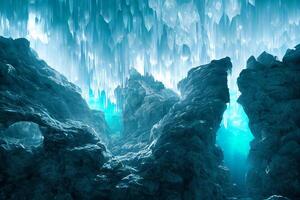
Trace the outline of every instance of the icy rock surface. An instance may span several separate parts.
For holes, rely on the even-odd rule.
[[[300,47],[299,45],[292,49],[288,49],[281,63],[275,57],[265,52],[260,55],[256,60],[254,57],[249,58],[246,69],[242,71],[238,79],[238,85],[241,92],[238,102],[243,106],[245,111],[249,118],[249,126],[255,138],[251,143],[251,147],[249,155],[249,159],[251,166],[247,175],[247,182],[250,195],[256,199],[261,199],[276,194],[285,196],[297,200],[300,196],[300,187],[299,183],[300,175],[299,171],[300,167],[300,129],[299,127],[300,121]]]
[[[128,80],[127,80],[124,88],[119,87],[115,91],[117,99],[117,103],[122,110],[123,127],[123,131],[121,138],[117,138],[117,140],[113,145],[115,150],[118,150],[118,154],[122,153],[128,153],[132,151],[137,151],[149,144],[150,138],[150,131],[154,124],[155,124],[167,114],[170,109],[179,99],[178,95],[171,90],[166,88],[161,82],[155,81],[151,75],[147,75],[143,76],[135,70],[132,69]],[[119,148],[121,144],[123,148]]]
[[[288,198],[278,195],[272,195],[272,196],[264,200],[290,200]]]
[[[24,39],[7,39],[0,37],[0,164],[0,199],[87,199],[95,194],[94,189],[98,183],[94,180],[104,163],[110,158],[98,135],[105,135],[105,129],[100,129],[107,126],[102,118],[95,119],[101,126],[97,129],[93,129],[92,117],[93,113],[88,108],[85,102],[77,91],[76,87],[42,61],[38,60],[29,47],[29,42]],[[97,134],[95,130],[103,131]]]
[[[0,121],[1,125],[1,129],[9,126],[16,122],[34,118],[53,118],[65,123],[69,120],[80,121],[85,123],[95,130],[105,140],[109,130],[105,122],[103,114],[99,111],[93,111],[89,109],[87,104],[80,94],[80,89],[73,84],[68,82],[66,78],[51,68],[43,61],[36,58],[36,54],[29,48],[29,42],[25,39],[19,39],[13,40],[0,37],[0,81],[1,109],[0,113],[1,117]]]
[[[159,199],[225,199],[226,190],[231,187],[228,182],[228,171],[222,165],[223,156],[222,152],[216,145],[216,133],[221,122],[223,113],[229,100],[229,94],[227,84],[227,71],[231,69],[231,63],[229,58],[225,58],[220,60],[214,60],[209,64],[195,68],[190,70],[186,78],[180,82],[178,86],[181,91],[182,99],[172,107],[168,113],[155,125],[151,131],[151,136],[153,141],[149,147],[152,153],[139,167],[140,173],[143,178],[142,182],[145,192]]]

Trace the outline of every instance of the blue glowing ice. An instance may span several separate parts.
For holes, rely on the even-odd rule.
[[[236,100],[237,94],[231,91],[230,96],[231,98],[231,103],[229,103],[228,107],[223,116],[223,122],[217,134],[217,142],[220,147],[224,150],[224,161],[227,167],[231,170],[231,174],[233,178],[233,180],[241,186],[245,185],[245,176],[248,166],[247,162],[247,158],[250,147],[250,141],[254,138],[249,128],[248,124],[249,120],[242,107],[234,101],[232,100]]]
[[[267,51],[275,55],[283,55],[286,49],[299,43],[300,4],[297,0],[282,1],[278,0],[214,0],[109,0],[93,0],[89,1],[79,0],[14,0],[10,1],[2,1],[0,7],[0,35],[15,37],[27,37],[31,42],[32,46],[47,63],[62,73],[70,80],[82,88],[83,96],[88,100],[90,88],[97,97],[99,91],[104,90],[110,99],[114,100],[113,91],[117,85],[124,83],[130,68],[135,67],[140,73],[150,72],[157,79],[163,82],[167,87],[176,89],[176,85],[186,74],[189,69],[198,65],[207,63],[212,59],[230,56],[233,62],[233,77],[235,78],[245,64],[246,59],[252,55],[258,56],[262,51]]]

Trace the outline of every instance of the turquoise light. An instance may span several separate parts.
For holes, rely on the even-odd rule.
[[[224,153],[224,160],[225,164],[230,170],[233,179],[243,190],[244,184],[244,179],[247,169],[247,157],[249,152],[250,146],[250,141],[254,138],[249,128],[248,124],[249,120],[243,109],[241,105],[236,102],[237,97],[237,93],[231,91],[230,97],[231,101],[223,115],[223,120],[221,124],[220,128],[217,134],[217,143],[222,149]],[[100,110],[104,112],[105,118],[113,133],[113,136],[119,136],[122,130],[122,111],[117,109],[116,104],[112,103],[106,96],[106,93],[103,91],[99,93],[98,98],[90,91],[88,103],[91,109]]]
[[[230,169],[231,175],[234,181],[242,188],[244,184],[245,176],[247,169],[247,158],[249,151],[250,147],[250,143],[253,137],[248,125],[249,120],[242,107],[236,101],[238,95],[233,92],[230,94],[231,98],[231,102],[228,107],[223,116],[223,120],[219,130],[217,134],[217,143],[222,149],[224,153],[224,161],[226,166]]]
[[[122,113],[119,109],[118,111],[116,104],[110,101],[107,97],[105,91],[99,92],[99,95],[96,97],[92,91],[93,90],[90,90],[89,95],[88,104],[90,108],[96,110],[100,110],[104,112],[105,118],[106,121],[112,131],[112,134],[116,135],[120,135],[122,128]]]

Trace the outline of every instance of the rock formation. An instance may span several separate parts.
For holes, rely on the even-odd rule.
[[[153,156],[156,160],[157,164],[148,172],[149,178],[160,180],[161,184],[158,191],[163,199],[223,199],[225,182],[226,170],[222,166],[223,155],[221,150],[216,147],[216,134],[224,112],[229,101],[229,92],[227,86],[227,73],[231,68],[231,63],[229,58],[213,61],[207,65],[201,66],[190,70],[187,77],[178,84],[182,97],[181,101],[174,105],[170,111],[152,130],[153,137],[155,141],[152,146]]]
[[[142,191],[143,196],[147,196],[156,199],[225,199],[226,190],[231,187],[228,181],[228,171],[222,165],[223,155],[221,150],[215,145],[216,135],[224,111],[229,100],[229,94],[227,86],[227,73],[231,68],[231,63],[229,58],[213,61],[209,64],[195,68],[189,71],[188,76],[178,84],[182,97],[158,123],[151,129],[151,136],[152,142],[149,148],[149,152],[143,153],[146,155],[138,168],[141,180],[139,180],[140,188],[131,187],[126,190],[128,193],[141,195],[136,191]]]
[[[300,44],[292,50],[288,50],[281,63],[275,57],[265,52],[260,55],[257,59],[250,57],[247,63],[247,68],[242,71],[238,79],[238,85],[241,92],[238,102],[243,106],[245,111],[249,118],[249,126],[255,138],[251,143],[251,149],[249,154],[250,168],[247,175],[247,182],[249,190],[249,194],[255,199],[262,199],[272,195],[282,195],[294,199],[300,199],[300,123]]]
[[[0,37],[0,74],[1,78],[0,81],[1,97],[0,101],[1,107],[1,126],[8,127],[14,123],[20,121],[32,120],[31,118],[38,120],[41,118],[53,118],[63,122],[70,120],[84,122],[97,131],[100,135],[102,139],[106,139],[109,130],[106,125],[103,113],[90,110],[79,92],[80,89],[73,84],[67,81],[65,77],[49,67],[44,61],[37,59],[37,55],[29,46],[29,42],[24,39],[19,39],[13,40]]]
[[[120,139],[119,137],[113,144],[113,150],[117,150],[116,154],[125,154],[133,151],[137,152],[144,147],[149,144],[150,138],[150,132],[154,124],[155,124],[160,120],[168,113],[170,109],[179,99],[178,95],[170,89],[166,89],[162,83],[154,80],[154,78],[150,75],[143,76],[134,69],[131,69],[130,76],[127,81],[124,88],[118,87],[115,91],[118,103],[122,110],[123,116],[122,115],[124,129]]]
[[[186,78],[179,83],[181,98],[163,86],[160,82],[156,82],[151,76],[142,77],[134,71],[122,93],[124,108],[125,138],[123,144],[128,146],[142,142],[143,146],[128,148],[135,153],[124,156],[124,146],[115,147],[114,152],[119,152],[119,156],[113,157],[106,149],[102,141],[110,139],[107,135],[108,128],[101,113],[96,114],[88,108],[85,102],[81,97],[76,87],[42,61],[38,60],[35,54],[29,47],[28,41],[24,39],[15,40],[0,38],[0,199],[161,199],[225,199],[230,184],[228,184],[228,171],[222,165],[222,151],[215,145],[216,133],[229,100],[227,84],[227,71],[231,69],[231,63],[229,58],[213,61],[209,64],[192,69]]]
[[[95,188],[95,179],[97,172],[109,157],[103,144],[101,138],[106,139],[108,129],[102,113],[91,111],[79,93],[76,87],[42,61],[37,59],[35,54],[29,47],[29,42],[24,39],[7,39],[0,37],[0,164],[0,199],[72,199],[87,199]]]

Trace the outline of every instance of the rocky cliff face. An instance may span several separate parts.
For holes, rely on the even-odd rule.
[[[118,105],[121,107],[123,115],[123,125],[124,129],[121,138],[119,138],[114,142],[113,147],[114,152],[118,154],[123,154],[138,151],[150,143],[150,132],[154,124],[155,124],[160,120],[168,113],[170,109],[179,99],[178,95],[170,89],[165,88],[161,82],[157,81],[150,75],[141,76],[135,69],[131,69],[130,76],[126,82],[124,88],[119,87],[115,91],[117,97]]]
[[[36,54],[29,46],[29,42],[24,39],[6,39],[1,37],[0,40],[0,87],[1,97],[0,101],[1,109],[0,113],[1,117],[0,122],[2,127],[7,127],[16,122],[33,118],[53,118],[63,122],[70,120],[84,122],[97,131],[97,132],[103,139],[107,138],[108,127],[106,125],[103,113],[90,110],[80,94],[78,88],[57,72],[49,67],[44,61],[38,59]]]
[[[151,137],[153,141],[149,148],[152,154],[139,166],[140,174],[143,178],[141,182],[144,187],[143,191],[157,199],[225,199],[225,193],[224,189],[228,187],[227,183],[227,170],[222,167],[222,151],[215,146],[216,134],[224,112],[229,101],[229,94],[227,86],[227,73],[231,68],[231,63],[229,58],[213,61],[209,64],[192,69],[186,78],[178,84],[182,97],[158,123],[151,129]]]
[[[298,45],[292,50],[288,50],[281,63],[273,56],[264,52],[256,59],[253,57],[249,58],[246,69],[242,71],[238,79],[238,84],[241,94],[238,101],[243,107],[249,118],[249,126],[255,138],[251,143],[251,149],[249,155],[249,159],[251,166],[247,175],[247,182],[250,195],[256,199],[261,199],[272,194],[280,194],[295,199],[300,198],[300,175],[299,171],[300,167],[300,46]]]
[[[108,129],[102,113],[91,111],[78,92],[76,87],[42,61],[37,59],[36,55],[29,47],[28,41],[24,39],[7,39],[0,37],[0,164],[0,199],[67,199],[76,198],[87,199],[96,186],[95,178],[98,171],[109,158],[101,139],[105,139]]]

